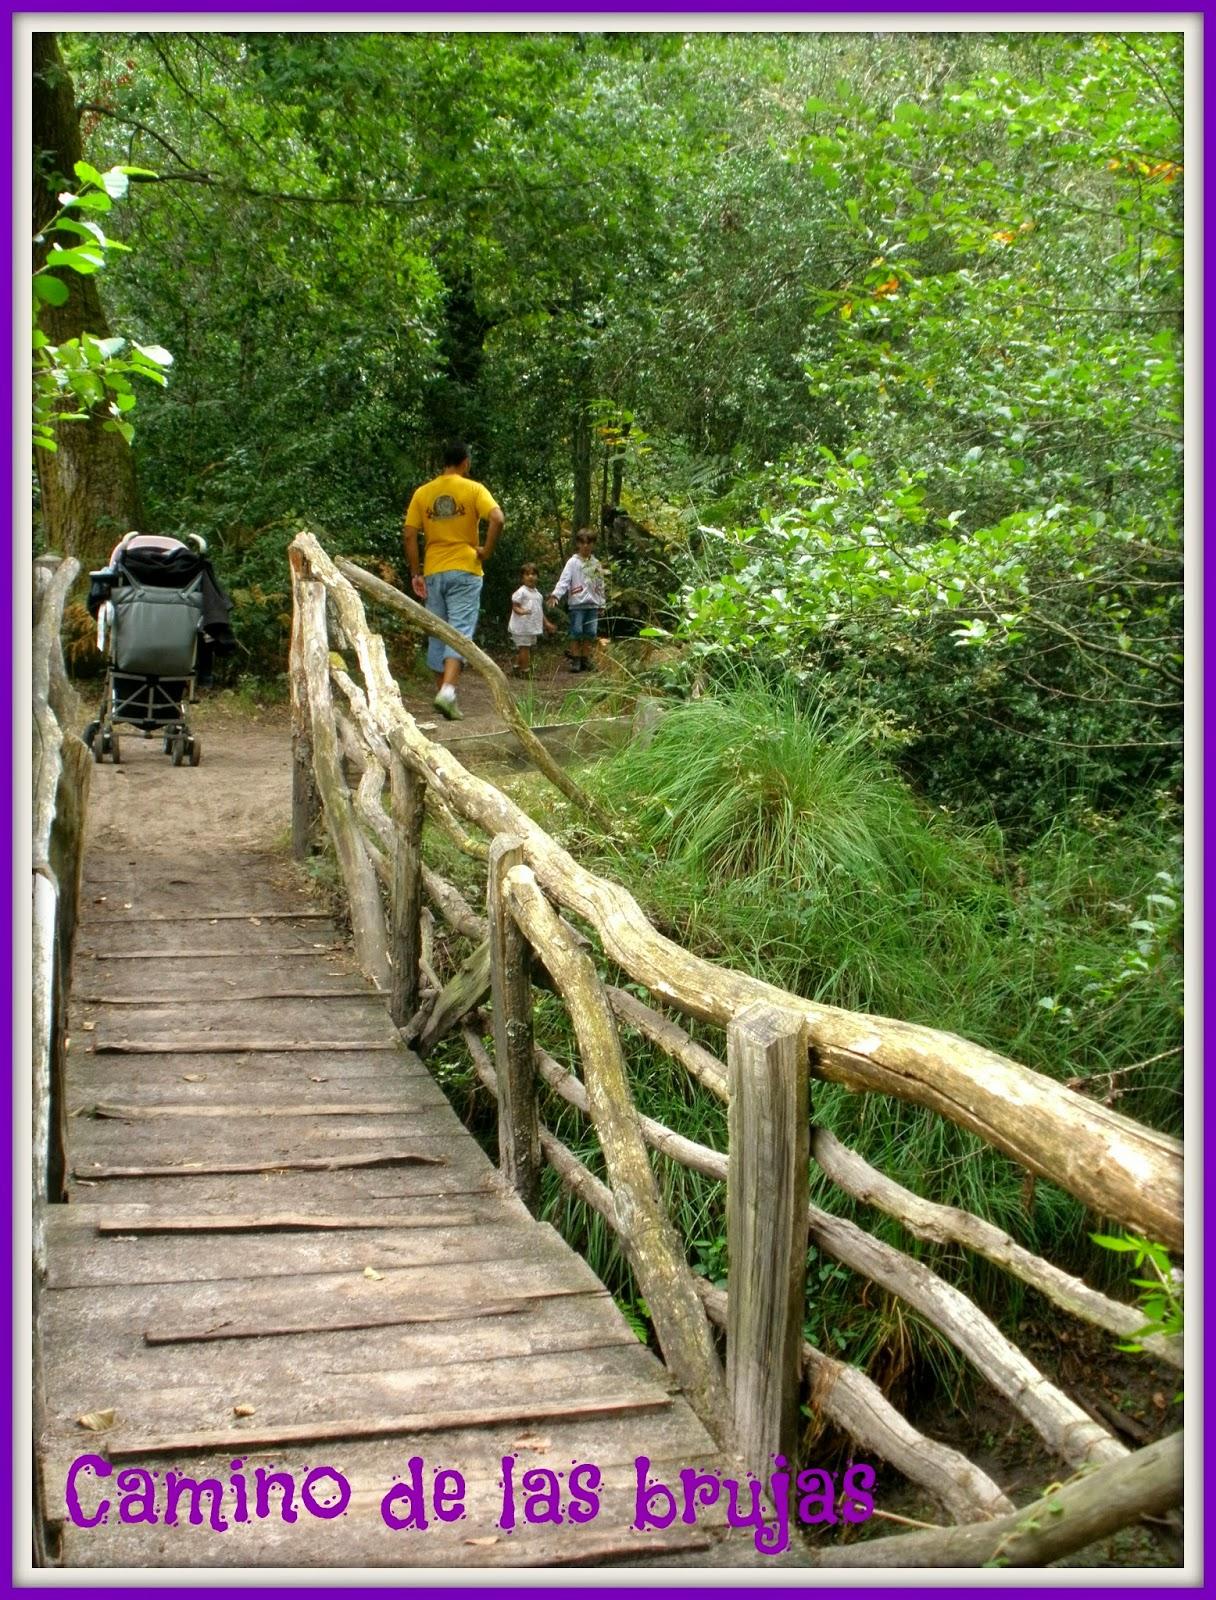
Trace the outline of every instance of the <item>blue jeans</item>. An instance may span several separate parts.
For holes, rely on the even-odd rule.
[[[570,606],[569,611],[569,637],[575,641],[581,638],[593,639],[597,636],[598,616],[599,607],[592,606]]]
[[[472,639],[478,620],[483,579],[463,570],[449,570],[426,575],[428,611],[447,622],[466,638]],[[441,672],[444,660],[451,658],[464,659],[457,650],[431,636],[427,646],[427,665],[436,673]]]

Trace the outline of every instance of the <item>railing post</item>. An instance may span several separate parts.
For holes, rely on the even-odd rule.
[[[392,979],[390,1014],[396,1026],[404,1026],[418,1008],[420,978],[422,890],[422,833],[426,783],[394,753],[389,767],[392,823],[395,843],[391,892],[391,945]]]
[[[801,1332],[805,1314],[809,1145],[809,1098],[806,1023],[799,1014],[760,1001],[737,1014],[728,1027],[729,1141],[727,1192],[727,1240],[729,1260],[727,1383],[737,1442],[744,1464],[763,1481],[772,1470],[772,1457],[779,1454],[794,1462],[797,1438]]]
[[[525,860],[521,842],[515,835],[500,835],[492,841],[489,854],[487,894],[495,1066],[498,1088],[498,1133],[500,1169],[528,1208],[534,1213],[539,1203],[541,1156],[533,1039],[530,946],[513,918],[502,891],[506,871]]]
[[[303,554],[293,546],[289,550],[293,604],[289,659],[289,675],[292,733],[292,855],[294,860],[303,861],[312,853],[315,830],[320,818],[320,800],[313,767],[312,737],[304,649],[304,627],[302,593],[305,576]]]

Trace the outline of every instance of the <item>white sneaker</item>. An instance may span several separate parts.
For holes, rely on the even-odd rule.
[[[433,702],[436,709],[448,720],[463,720],[463,713],[458,706],[454,689],[439,690]]]

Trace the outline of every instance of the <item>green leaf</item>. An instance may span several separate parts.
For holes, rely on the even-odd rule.
[[[134,341],[132,345],[133,350],[143,357],[159,366],[168,366],[173,364],[173,357],[170,352],[159,346],[144,346]]]
[[[83,275],[91,275],[105,265],[105,256],[94,248],[74,247],[66,249],[53,249],[47,254],[47,267],[67,267]]]
[[[68,301],[70,292],[67,285],[62,280],[46,274],[39,274],[34,277],[33,284],[35,295],[48,305],[61,306]]]
[[[104,181],[101,173],[87,162],[80,160],[75,163],[73,170],[75,175],[84,183],[93,185],[98,189],[104,188]]]
[[[66,206],[74,205],[86,210],[102,213],[109,212],[112,208],[112,201],[106,193],[90,191],[79,195],[60,195],[60,201]]]

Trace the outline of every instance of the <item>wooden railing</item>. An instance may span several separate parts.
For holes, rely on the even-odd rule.
[[[30,1128],[33,1349],[32,1401],[36,1436],[44,1415],[39,1310],[46,1269],[47,1205],[62,1199],[65,1174],[65,1073],[71,954],[79,911],[84,819],[91,768],[90,754],[76,732],[77,706],[65,673],[60,639],[65,598],[80,569],[76,560],[45,557],[34,563],[32,653],[32,827]],[[34,1547],[38,1564],[46,1564],[47,1526],[40,1474],[35,1474]]]
[[[997,1054],[937,1030],[820,1005],[694,956],[656,931],[627,890],[586,870],[518,806],[427,737],[404,708],[381,638],[370,628],[359,592],[457,647],[485,678],[525,749],[535,746],[494,663],[407,597],[347,561],[332,561],[307,531],[292,542],[293,845],[302,857],[323,817],[347,890],[356,956],[387,994],[394,1019],[420,1054],[459,1029],[483,1084],[497,1097],[500,1169],[528,1206],[536,1208],[542,1161],[616,1232],[649,1309],[664,1359],[711,1433],[763,1479],[775,1454],[793,1460],[803,1379],[819,1414],[936,1496],[957,1523],[985,1522],[983,1539],[952,1530],[866,1543],[877,1563],[942,1564],[1011,1558],[1029,1564],[1063,1554],[1057,1514],[1040,1541],[994,1481],[957,1451],[920,1435],[863,1374],[804,1342],[807,1242],[896,1296],[951,1342],[1074,1472],[1098,1469],[1106,1491],[1069,1498],[1075,1547],[1147,1510],[1176,1505],[1181,1495],[1180,1436],[1131,1455],[1103,1424],[1050,1382],[969,1298],[922,1262],[807,1201],[811,1159],[844,1192],[895,1217],[917,1237],[967,1246],[1035,1288],[1063,1311],[1124,1338],[1139,1332],[1141,1316],[1029,1252],[985,1219],[911,1195],[809,1121],[810,1080],[821,1077],[859,1092],[891,1094],[941,1113],[1106,1216],[1180,1251],[1182,1243],[1182,1146]],[[680,1136],[635,1109],[618,1032],[620,1023],[645,1035],[729,1106],[726,1154]],[[647,1148],[725,1184],[730,1286],[726,1294],[694,1276],[658,1192]],[[424,818],[487,866],[485,919],[423,859]],[[541,1083],[593,1122],[608,1182],[601,1181],[540,1120]],[[562,997],[577,1039],[582,1078],[547,1056],[533,1038],[533,991],[538,984]],[[447,981],[434,971],[434,915],[475,947]],[[590,942],[562,913],[594,929],[606,958],[665,1008],[600,980]],[[720,1024],[727,1038],[725,1064],[689,1037],[672,1012]],[[1156,1359],[1181,1366],[1181,1340],[1146,1340]],[[564,792],[591,806],[569,774],[548,772]],[[491,998],[491,1054],[476,1008]],[[713,1324],[725,1329],[725,1368]]]
[[[32,654],[33,751],[32,868],[32,1111],[34,1255],[38,1273],[45,1261],[44,1216],[46,1201],[61,1198],[64,1169],[64,1142],[62,1085],[71,953],[77,918],[82,864],[83,824],[91,767],[90,755],[76,731],[77,707],[65,673],[61,643],[61,627],[65,598],[80,569],[76,561],[45,557],[35,562]]]

